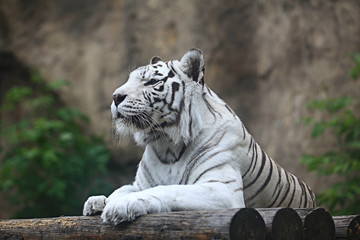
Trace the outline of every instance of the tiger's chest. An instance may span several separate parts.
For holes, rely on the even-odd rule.
[[[192,172],[192,158],[193,146],[180,145],[175,148],[173,146],[169,147],[169,145],[164,144],[160,145],[152,146],[147,146],[144,153],[142,160],[139,166],[144,176],[146,176],[148,181],[153,183],[151,187],[160,185],[185,184],[184,176]]]
[[[146,187],[153,187],[161,185],[175,185],[182,184],[182,180],[187,168],[187,164],[182,159],[176,162],[168,163],[164,163],[160,161],[157,157],[151,154],[145,153],[148,156],[144,156],[139,166],[143,176],[146,178],[148,183],[151,185]]]

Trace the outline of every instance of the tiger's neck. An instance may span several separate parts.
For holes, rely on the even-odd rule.
[[[183,143],[177,144],[175,144],[166,140],[160,140],[147,144],[147,148],[154,153],[154,157],[155,155],[161,163],[166,164],[171,164],[175,163],[179,161],[183,155],[187,147],[188,146]]]

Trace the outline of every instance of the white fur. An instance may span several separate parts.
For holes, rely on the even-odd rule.
[[[167,63],[158,60],[152,65],[141,67],[131,73],[127,82],[113,92],[127,97],[117,106],[112,102],[111,109],[115,128],[118,134],[133,135],[139,145],[145,146],[145,150],[139,165],[134,183],[117,189],[107,198],[100,196],[91,197],[84,203],[83,215],[89,215],[104,211],[101,216],[104,222],[116,224],[125,221],[130,221],[141,215],[154,212],[206,209],[233,208],[243,208],[248,198],[247,206],[260,206],[265,207],[272,202],[279,205],[300,206],[312,203],[314,199],[304,195],[300,184],[287,182],[288,175],[269,158],[254,141],[234,112],[213,92],[201,82],[204,74],[204,60],[201,51],[194,49],[186,53],[180,61],[175,60]],[[137,114],[138,111],[151,115],[151,119],[141,118],[144,122],[152,122],[152,125],[144,129],[128,122],[122,118],[117,118],[118,114],[129,117]],[[158,92],[150,98],[159,97],[162,101],[154,101],[149,104],[149,93],[162,86],[164,90]],[[161,82],[147,86],[148,81],[155,78]],[[269,184],[265,185],[268,175],[273,179]],[[291,184],[294,186],[295,200],[290,188]],[[244,185],[252,186],[246,189],[244,201]],[[176,76],[167,78],[174,71]],[[310,196],[311,190],[304,193]],[[280,197],[273,196],[278,192]],[[162,105],[163,100],[168,104]],[[245,178],[241,175],[246,172]]]

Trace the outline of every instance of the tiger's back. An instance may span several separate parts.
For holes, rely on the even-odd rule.
[[[272,207],[284,207],[303,208],[316,207],[316,202],[315,195],[309,186],[292,174],[288,172],[269,157],[261,147],[256,143],[254,139],[249,133],[242,122],[230,107],[222,100],[216,96],[216,94],[206,87],[204,91],[204,98],[206,98],[207,107],[211,113],[206,119],[211,121],[208,123],[209,131],[217,126],[217,131],[225,134],[230,132],[233,136],[228,138],[228,142],[224,143],[231,151],[235,161],[239,164],[243,186],[245,205],[248,207],[257,207],[261,208]],[[212,116],[217,123],[216,124],[210,120]],[[223,143],[219,142],[215,144],[221,145]]]

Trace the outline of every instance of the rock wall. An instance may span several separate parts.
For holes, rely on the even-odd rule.
[[[152,56],[157,55],[169,60],[181,57],[185,51],[193,47],[201,48],[205,55],[207,84],[233,107],[255,138],[271,156],[288,169],[308,182],[317,193],[326,185],[324,180],[306,172],[304,166],[299,165],[302,153],[318,153],[335,146],[332,138],[311,140],[309,129],[303,126],[301,119],[309,114],[305,106],[307,101],[319,97],[345,94],[360,95],[352,83],[345,77],[352,64],[348,56],[352,52],[360,51],[360,1],[348,0],[262,0],[252,1],[244,0],[214,1],[200,0],[196,1],[186,0],[178,1],[156,0],[116,0],[100,1],[92,0],[32,1],[14,0],[10,1],[0,0],[0,52],[9,52],[28,67],[40,69],[49,82],[63,77],[71,82],[71,86],[62,92],[63,101],[79,108],[91,117],[93,131],[106,137],[116,156],[113,164],[118,167],[128,163],[133,166],[140,157],[142,150],[135,147],[133,142],[113,143],[111,135],[111,123],[109,109],[113,90],[125,82],[129,71],[137,66],[147,64]],[[131,180],[119,178],[119,184]],[[2,78],[0,82],[11,81],[11,78]],[[133,168],[129,175],[135,174]]]

